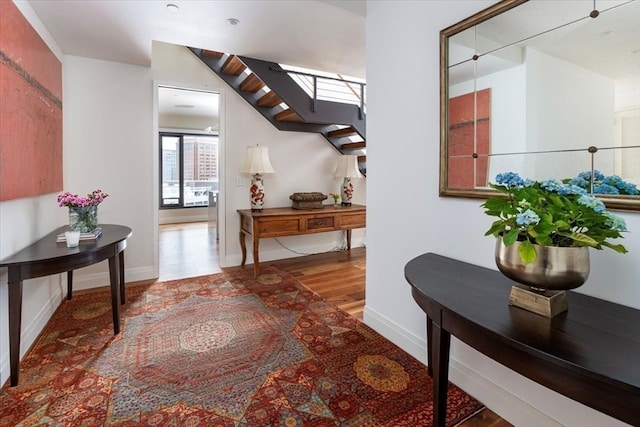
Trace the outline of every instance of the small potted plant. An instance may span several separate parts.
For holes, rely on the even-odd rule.
[[[333,198],[334,202],[333,201],[334,206],[338,204],[341,198],[341,195],[338,193],[329,193],[329,195]]]
[[[621,232],[626,231],[626,224],[622,218],[606,210],[604,203],[579,186],[552,179],[540,182],[521,178],[517,173],[509,172],[496,175],[496,183],[488,184],[503,194],[487,199],[482,205],[487,215],[498,217],[484,235],[496,236],[496,262],[499,270],[512,279],[536,288],[547,289],[571,289],[583,284],[589,273],[588,248],[602,249],[606,247],[620,253],[627,253],[626,248],[620,244],[613,244],[611,240],[623,237]]]

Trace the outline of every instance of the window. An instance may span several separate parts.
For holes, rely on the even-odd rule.
[[[174,133],[160,133],[160,180],[161,184],[160,195],[160,208],[183,208],[208,206],[209,192],[218,192],[218,136]]]

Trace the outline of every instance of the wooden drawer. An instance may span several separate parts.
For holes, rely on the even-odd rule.
[[[296,234],[300,232],[299,221],[297,218],[287,218],[285,219],[269,219],[267,220],[263,219],[257,220],[257,231],[261,236],[266,237],[270,235],[277,236],[291,234]]]
[[[356,213],[354,214],[343,214],[341,217],[341,228],[362,228],[366,227],[366,213]]]
[[[332,216],[322,216],[324,217],[310,218],[307,221],[307,230],[328,229],[333,229],[335,226],[335,218]]]

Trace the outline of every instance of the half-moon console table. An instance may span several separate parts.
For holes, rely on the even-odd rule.
[[[416,257],[405,265],[405,276],[412,288],[412,296],[427,316],[428,373],[433,377],[434,414],[433,426],[445,426],[450,340],[452,335],[489,357],[534,381],[588,406],[634,426],[640,426],[640,310],[616,304],[574,292],[567,292],[568,310],[550,319],[509,305],[508,300],[512,281],[496,271],[430,253]]]
[[[113,316],[114,334],[118,334],[120,330],[119,305],[124,302],[124,251],[126,247],[126,241],[132,234],[131,228],[119,225],[100,224],[102,235],[93,241],[81,241],[77,247],[68,248],[64,242],[56,243],[57,235],[69,229],[67,226],[60,227],[17,253],[0,261],[0,267],[8,267],[8,293],[10,357],[10,386],[18,385],[21,325],[23,280],[67,272],[68,276],[67,298],[71,299],[72,285],[72,271],[108,259]]]

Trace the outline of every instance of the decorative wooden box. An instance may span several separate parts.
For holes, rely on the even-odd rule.
[[[301,193],[294,193],[289,197],[292,201],[292,209],[319,209],[323,208],[323,202],[328,196],[322,193],[318,192],[305,192]]]

